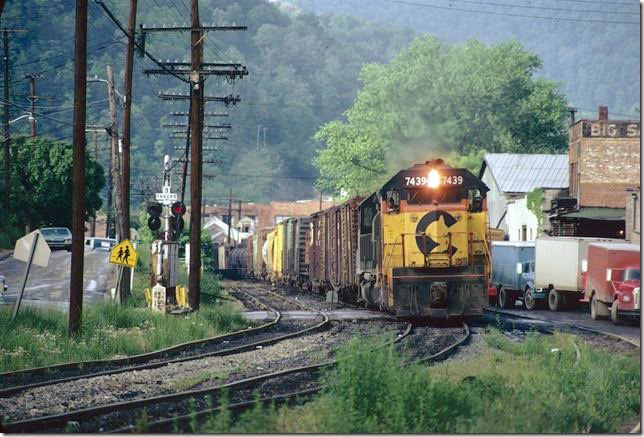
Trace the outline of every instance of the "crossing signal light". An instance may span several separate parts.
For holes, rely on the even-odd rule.
[[[149,202],[146,208],[147,211],[150,216],[148,219],[148,227],[153,231],[158,231],[161,225],[161,221],[160,216],[163,212],[163,208],[161,204],[157,202]]]
[[[179,217],[184,215],[186,211],[186,205],[181,202],[177,201],[172,204],[171,209],[171,213],[175,216]]]
[[[184,203],[177,201],[172,204],[170,209],[172,214],[171,221],[174,237],[175,240],[177,240],[183,231],[185,224],[183,217],[186,211],[186,207]]]

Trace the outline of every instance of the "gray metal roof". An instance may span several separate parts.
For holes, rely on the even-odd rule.
[[[538,154],[525,154],[493,153],[485,155],[485,161],[483,165],[488,167],[500,190],[504,192],[526,193],[536,188],[565,188],[569,187],[568,155]]]

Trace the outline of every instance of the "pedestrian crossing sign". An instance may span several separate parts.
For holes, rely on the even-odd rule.
[[[113,248],[110,253],[109,262],[114,264],[135,268],[137,261],[137,254],[135,250],[130,241],[126,239],[122,241]]]

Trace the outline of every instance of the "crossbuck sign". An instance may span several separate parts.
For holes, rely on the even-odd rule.
[[[170,186],[163,186],[162,189],[162,193],[156,193],[156,197],[155,195],[156,200],[166,205],[169,205],[178,200],[178,196],[177,193],[171,193],[170,190]]]

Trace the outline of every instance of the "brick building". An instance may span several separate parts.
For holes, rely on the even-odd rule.
[[[618,121],[608,120],[608,107],[600,106],[597,120],[580,120],[569,127],[569,188],[570,196],[574,201],[574,207],[557,212],[551,219],[554,235],[621,238],[625,238],[625,228],[626,190],[640,188],[640,121]]]
[[[278,223],[286,218],[306,216],[320,210],[320,202],[323,210],[334,205],[331,198],[325,198],[322,202],[318,199],[291,201],[273,201],[267,204],[233,202],[231,206],[232,227],[242,232],[246,232],[253,233],[260,229],[272,228]],[[217,219],[227,226],[229,210],[228,204],[224,205],[203,206],[203,224],[209,229],[214,226],[207,226],[213,219]],[[186,223],[189,219],[189,210],[186,215]]]
[[[626,206],[625,211],[625,237],[628,242],[636,244],[640,244],[641,238],[641,220],[640,187],[636,189],[627,189],[625,202]]]

